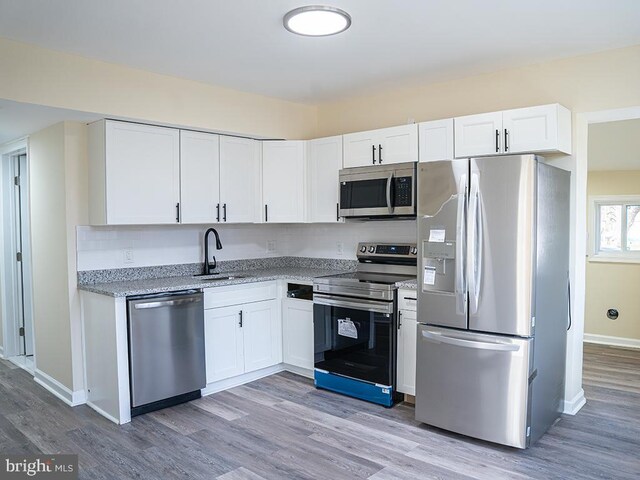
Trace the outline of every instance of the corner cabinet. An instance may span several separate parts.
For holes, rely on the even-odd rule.
[[[103,120],[89,124],[89,162],[90,222],[94,225],[155,224],[166,224],[179,223],[180,183],[180,135],[177,129],[107,120]]]
[[[315,223],[333,223],[341,221],[339,214],[339,172],[343,164],[343,151],[342,136],[336,136],[307,141],[307,164],[308,221]]]
[[[344,168],[381,164],[388,164],[418,161],[418,128],[417,123],[388,128],[343,135]]]
[[[271,223],[301,223],[305,221],[305,209],[306,205],[305,192],[305,141],[263,141],[262,156],[263,221]]]
[[[571,112],[561,105],[557,104],[544,105],[454,118],[455,132],[455,158],[505,154],[555,152],[567,154],[571,154]]]
[[[416,374],[417,332],[417,311],[416,291],[412,290],[399,290],[398,312],[397,367],[397,391],[409,395],[415,395]]]

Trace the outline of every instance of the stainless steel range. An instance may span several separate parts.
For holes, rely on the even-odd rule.
[[[315,368],[314,377],[316,387],[330,390],[390,407],[399,397],[396,391],[397,293],[396,282],[416,279],[417,249],[416,244],[386,244],[360,243],[357,250],[358,268],[356,272],[316,278],[314,282],[314,322]]]

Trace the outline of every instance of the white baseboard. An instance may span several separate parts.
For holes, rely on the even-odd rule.
[[[616,346],[631,348],[640,348],[640,339],[635,339],[622,337],[608,336],[604,335],[588,334],[585,333],[584,336],[583,341],[587,343],[601,344],[605,345]]]
[[[82,404],[86,403],[86,392],[83,390],[74,392],[62,384],[52,377],[40,370],[36,369],[34,372],[34,381],[49,391],[68,405],[73,407]]]
[[[4,347],[2,346],[0,346],[0,358],[4,358]]]
[[[565,399],[564,404],[563,413],[569,415],[573,415],[577,414],[580,410],[586,403],[586,399],[584,394],[584,390],[581,388],[579,392],[575,395],[573,399],[569,400]]]
[[[98,413],[114,423],[118,425],[122,424],[127,423],[131,420],[130,419],[124,422],[120,422],[117,418],[106,412],[102,409],[91,402],[87,400],[86,403],[87,405]]]
[[[284,371],[285,369],[283,364],[279,364],[274,366],[269,367],[245,374],[208,384],[201,392],[203,396],[209,395],[251,382],[270,375]]]
[[[283,366],[284,370],[307,378],[313,379],[314,377],[314,369],[308,369],[288,364],[283,364]]]

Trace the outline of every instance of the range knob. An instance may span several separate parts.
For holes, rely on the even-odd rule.
[[[411,254],[413,255],[417,255],[417,247],[412,247],[410,251]]]
[[[365,253],[367,249],[366,246],[365,247],[364,245],[360,247],[360,251],[361,253]]]
[[[371,253],[374,253],[375,251],[375,247],[373,246],[369,246],[368,250],[370,254]]]

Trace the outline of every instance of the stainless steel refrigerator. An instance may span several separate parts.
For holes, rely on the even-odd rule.
[[[516,155],[423,163],[418,166],[418,242],[419,246],[417,367],[416,386],[416,419],[434,426],[480,439],[524,449],[537,440],[559,416],[563,407],[567,329],[569,325],[569,271],[570,173],[546,164],[536,155]]]

